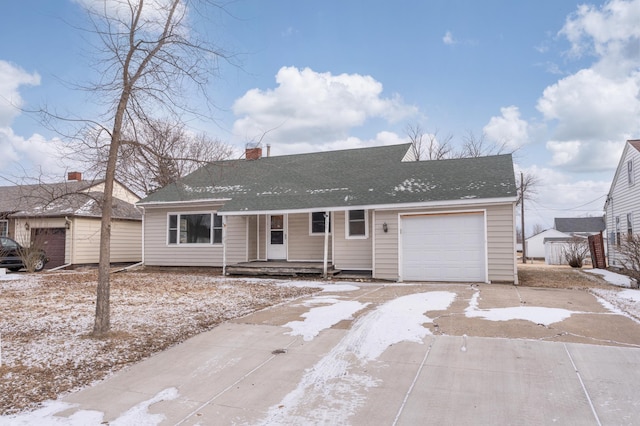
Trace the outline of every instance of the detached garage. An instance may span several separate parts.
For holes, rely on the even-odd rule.
[[[402,280],[423,281],[481,282],[487,281],[487,268],[485,218],[484,212],[463,212],[461,213],[442,213],[401,215],[401,249],[400,253],[401,273]]]

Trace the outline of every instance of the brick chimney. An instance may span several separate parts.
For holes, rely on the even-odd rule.
[[[256,160],[261,158],[262,156],[262,148],[256,145],[251,144],[251,145],[247,144],[245,152],[245,156],[246,160]]]
[[[82,181],[82,173],[80,172],[74,171],[72,172],[68,172],[68,176],[67,180],[70,181]]]

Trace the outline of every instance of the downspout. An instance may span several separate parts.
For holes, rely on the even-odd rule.
[[[325,279],[327,278],[328,264],[328,248],[329,226],[329,217],[330,217],[328,212],[324,212],[325,224],[324,247],[323,271],[323,275]]]
[[[134,206],[137,210],[138,208],[142,209],[142,232],[141,236],[142,240],[141,255],[141,264],[145,264],[145,218],[146,214],[145,208],[141,206],[139,207],[134,204]]]

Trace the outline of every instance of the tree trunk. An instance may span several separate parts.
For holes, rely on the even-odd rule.
[[[93,330],[93,334],[98,336],[106,334],[110,331],[110,259],[111,224],[113,205],[113,190],[118,152],[120,143],[124,112],[127,103],[129,91],[125,90],[121,98],[117,108],[113,128],[104,184],[104,190],[102,202],[102,208],[99,261],[97,291],[95,320]]]

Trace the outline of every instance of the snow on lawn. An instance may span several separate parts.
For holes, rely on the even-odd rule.
[[[376,359],[391,345],[404,341],[422,343],[422,339],[431,332],[422,325],[433,321],[423,313],[430,311],[446,310],[456,297],[455,293],[442,291],[435,291],[408,295],[390,301],[359,318],[338,344],[312,368],[308,370],[299,383],[296,389],[291,392],[279,403],[271,407],[263,424],[344,424],[346,419],[364,402],[366,396],[360,392],[378,384],[371,376],[350,370]]]
[[[468,306],[465,310],[466,317],[471,318],[480,318],[492,321],[506,321],[518,319],[530,321],[537,324],[541,324],[548,326],[553,323],[560,322],[570,317],[575,312],[564,309],[527,306],[522,306],[502,308],[483,309],[479,309],[478,302],[480,292],[476,291],[472,297]]]
[[[593,269],[584,271],[594,274],[600,275],[609,283],[615,286],[627,288],[626,290],[593,288],[589,290],[597,296],[600,303],[606,308],[613,312],[627,316],[640,323],[640,290],[628,288],[631,287],[631,281],[628,276],[601,269]]]
[[[0,281],[0,336],[1,340],[0,381],[0,415],[15,413],[28,408],[33,408],[39,403],[102,379],[111,373],[204,331],[209,330],[221,322],[288,300],[317,293],[320,282],[314,288],[281,286],[270,280],[258,280],[226,279],[208,272],[134,271],[111,275],[111,333],[105,338],[90,337],[94,319],[97,275],[95,271],[83,272],[68,272],[29,274],[9,274]]]
[[[609,283],[618,286],[627,288],[631,287],[631,282],[629,277],[625,275],[614,273],[614,272],[602,269],[583,269],[583,271],[589,273],[599,275],[605,280]]]

